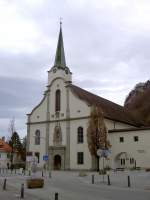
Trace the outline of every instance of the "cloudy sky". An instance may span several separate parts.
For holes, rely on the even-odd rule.
[[[150,75],[150,1],[148,0],[54,0],[0,0],[0,136],[8,135],[8,129],[10,120],[15,117],[15,124],[17,132],[23,137],[26,133],[26,114],[31,112],[32,108],[39,103],[47,84],[47,71],[53,66],[59,30],[59,18],[63,17],[63,34],[67,65],[73,73],[73,83],[101,96],[117,103],[123,105],[124,100],[131,89],[139,82],[144,82],[149,79]]]

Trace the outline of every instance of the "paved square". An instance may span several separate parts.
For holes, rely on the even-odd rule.
[[[21,184],[24,183],[25,185],[25,199],[32,200],[36,199],[39,200],[46,200],[50,199],[51,200],[55,199],[55,193],[59,192],[58,193],[58,199],[61,200],[121,200],[150,200],[150,173],[142,171],[138,172],[139,171],[134,171],[129,173],[127,172],[110,172],[110,178],[111,186],[107,185],[107,176],[104,177],[104,183],[103,180],[103,176],[95,172],[86,172],[87,176],[79,177],[79,172],[61,171],[52,171],[52,178],[49,178],[48,172],[44,172],[44,179],[45,183],[44,188],[40,189],[26,189],[26,180],[30,177],[16,174],[6,174],[0,175],[0,197],[7,200],[12,199],[12,200],[16,199],[20,199],[20,192]],[[5,191],[2,190],[3,182],[5,177],[7,177],[7,190]],[[128,187],[127,176],[130,175],[131,188]],[[41,177],[43,173],[38,172],[33,176],[37,177]],[[94,175],[94,184],[92,184],[92,175]]]

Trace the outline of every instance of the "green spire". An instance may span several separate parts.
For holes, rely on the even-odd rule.
[[[63,43],[62,29],[61,24],[62,26],[62,22],[60,22],[60,29],[58,42],[57,47],[56,53],[54,66],[60,67],[64,67],[65,69],[66,65],[65,55]]]

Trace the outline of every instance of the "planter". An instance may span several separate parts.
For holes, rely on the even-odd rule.
[[[31,179],[28,179],[27,182],[27,188],[43,188],[44,184],[44,179],[40,178],[35,178]]]
[[[79,174],[80,177],[88,176],[86,175],[88,174],[84,171],[80,171]]]

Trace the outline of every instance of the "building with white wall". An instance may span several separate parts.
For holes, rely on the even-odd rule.
[[[2,139],[0,139],[0,168],[8,168],[6,167],[10,166],[10,160],[12,149],[5,141],[5,137],[2,137]]]
[[[42,100],[28,115],[27,128],[27,155],[32,157],[36,156],[39,167],[43,167],[46,164],[48,168],[52,169],[73,170],[79,170],[83,169],[92,170],[96,169],[96,165],[93,160],[88,147],[87,136],[87,130],[89,123],[92,106],[100,107],[103,113],[105,125],[108,131],[108,138],[112,146],[111,149],[111,153],[106,163],[112,168],[129,167],[137,166],[140,167],[150,167],[150,128],[143,128],[141,123],[131,116],[123,107],[108,100],[98,96],[76,86],[72,82],[72,74],[69,68],[66,64],[63,42],[62,30],[60,25],[60,30],[54,65],[48,72],[48,84]],[[43,161],[43,156],[48,157],[47,161]]]

